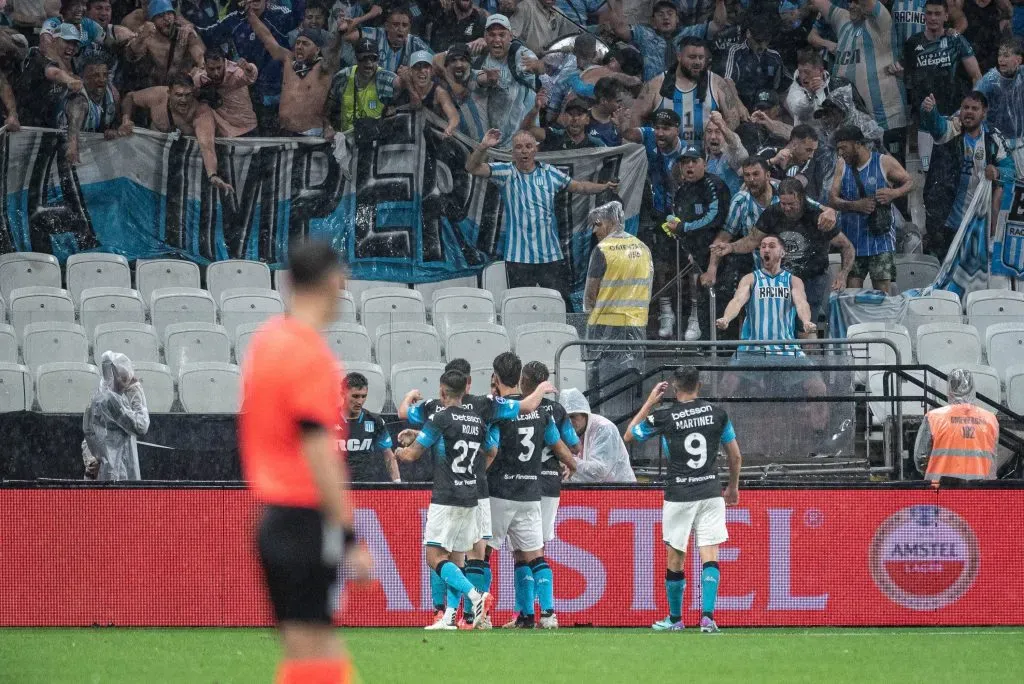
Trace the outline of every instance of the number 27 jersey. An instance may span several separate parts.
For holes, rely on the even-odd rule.
[[[416,441],[433,457],[434,469],[433,486],[431,502],[435,504],[464,507],[476,507],[478,498],[478,478],[483,477],[486,464],[486,452],[495,447],[497,442],[492,440],[482,417],[477,413],[462,406],[451,406],[434,413],[426,422]]]
[[[637,440],[642,441],[658,435],[662,436],[669,461],[664,500],[682,502],[703,500],[722,496],[722,489],[718,480],[717,465],[719,447],[735,441],[735,432],[726,411],[701,399],[685,402],[673,402],[669,407],[655,411],[645,420],[633,428],[632,433]]]

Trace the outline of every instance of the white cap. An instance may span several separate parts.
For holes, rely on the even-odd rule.
[[[82,42],[82,38],[78,29],[75,25],[68,23],[61,23],[58,37],[66,41],[71,41]]]
[[[432,64],[433,60],[433,55],[429,52],[425,50],[421,50],[415,52],[410,55],[409,66],[415,66],[421,63]]]
[[[489,28],[493,25],[499,25],[511,31],[512,29],[509,19],[504,14],[492,14],[486,18],[485,29]]]

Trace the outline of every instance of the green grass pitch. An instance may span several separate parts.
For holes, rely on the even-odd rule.
[[[890,682],[1024,682],[1024,630],[1017,628],[817,629],[730,629],[718,635],[701,635],[696,628],[682,633],[658,633],[637,629],[564,629],[556,632],[514,631],[427,633],[418,629],[342,629],[364,684],[435,682],[446,684],[524,681],[606,684],[683,681],[788,682]],[[271,629],[85,629],[0,629],[0,682],[22,684],[188,683],[193,684],[271,682],[279,649]]]

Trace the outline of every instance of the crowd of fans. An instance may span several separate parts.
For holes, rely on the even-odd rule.
[[[1012,158],[1024,131],[1023,53],[1010,0],[527,0],[280,0],[61,0],[8,0],[0,19],[0,95],[7,131],[26,125],[65,129],[68,160],[79,161],[79,132],[101,132],[110,140],[141,127],[196,136],[211,184],[226,192],[232,189],[219,175],[214,139],[244,136],[312,136],[331,139],[339,130],[374,137],[378,120],[402,109],[428,108],[448,123],[445,130],[511,153],[522,174],[532,173],[534,152],[641,143],[649,161],[639,236],[652,250],[657,293],[676,275],[676,248],[702,272],[681,309],[697,305],[701,337],[711,334],[706,289],[715,286],[719,308],[755,263],[742,239],[755,232],[805,232],[806,241],[787,241],[787,268],[804,277],[817,316],[830,289],[872,283],[885,289],[896,275],[894,259],[911,189],[924,188],[926,250],[943,258],[965,208],[982,182],[994,184],[993,203],[1000,202],[1017,175]],[[561,270],[544,268],[564,259],[556,240],[550,249],[526,249],[510,263],[519,280],[564,281]],[[656,300],[648,334],[672,337],[677,307],[668,287]],[[761,213],[780,200],[778,180],[797,178],[800,189],[766,227]],[[518,173],[504,168],[491,179],[512,193]],[[828,249],[844,255],[838,278],[827,278]],[[916,150],[923,174],[906,172],[907,152]],[[538,233],[525,242],[538,243],[549,238]]]

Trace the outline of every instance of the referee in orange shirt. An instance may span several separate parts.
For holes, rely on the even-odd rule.
[[[337,296],[344,283],[344,271],[337,253],[325,242],[306,241],[292,248],[289,257],[291,288],[289,312],[267,322],[253,337],[243,363],[243,396],[239,421],[239,440],[244,478],[264,507],[257,534],[259,556],[280,633],[284,657],[276,677],[277,684],[333,684],[350,682],[352,669],[333,631],[332,620],[337,604],[338,569],[345,556],[356,580],[367,580],[370,568],[368,552],[357,545],[341,457],[338,451],[337,417],[343,412],[338,388],[342,383],[342,370],[320,332],[334,317]]]

